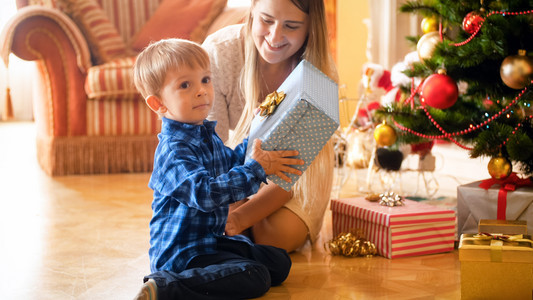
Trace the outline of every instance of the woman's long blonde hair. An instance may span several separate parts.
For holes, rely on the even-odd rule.
[[[233,147],[243,140],[247,136],[249,132],[251,122],[254,116],[254,112],[261,101],[261,75],[259,71],[259,53],[254,43],[252,35],[252,25],[253,21],[252,11],[257,2],[262,0],[252,0],[250,11],[244,29],[244,52],[245,60],[243,69],[241,73],[241,89],[243,92],[245,100],[245,105],[240,119],[234,131],[233,137],[229,140],[229,145]],[[308,15],[309,19],[309,24],[308,37],[301,50],[295,55],[302,55],[298,60],[305,59],[311,63],[317,68],[337,82],[337,76],[336,69],[329,53],[328,36],[325,15],[325,10],[323,0],[289,0],[297,7]],[[333,148],[330,141],[315,160],[315,161],[306,172],[307,176],[302,176],[296,185],[295,195],[297,194],[299,187],[304,187],[308,185],[307,181],[318,175],[329,175],[333,176]],[[331,191],[331,184],[323,186],[325,191]],[[322,180],[317,182],[320,186],[329,181]],[[302,196],[307,197],[305,190],[308,190],[303,188],[304,193]]]

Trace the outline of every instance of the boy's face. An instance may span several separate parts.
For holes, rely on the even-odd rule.
[[[186,66],[177,70],[171,70],[167,73],[161,93],[162,111],[164,117],[184,123],[201,125],[213,106],[214,92],[213,86],[211,80],[211,74],[210,69],[204,69],[199,67],[191,68]]]

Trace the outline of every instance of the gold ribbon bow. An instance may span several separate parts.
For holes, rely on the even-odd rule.
[[[360,256],[371,257],[377,254],[377,250],[375,245],[370,241],[364,238],[361,228],[356,230],[352,230],[349,232],[340,233],[337,237],[324,244],[324,248],[329,251],[332,255],[342,255],[348,257],[355,257]]]
[[[482,240],[500,240],[506,242],[510,242],[514,241],[523,240],[524,238],[522,234],[512,235],[488,234],[490,233],[478,233],[480,234],[476,234],[472,237],[475,239]]]
[[[285,93],[283,91],[279,92],[275,91],[269,94],[268,94],[264,101],[260,104],[259,109],[260,107],[260,116],[266,116],[270,115],[275,111],[277,107],[282,101],[285,97]]]
[[[473,240],[484,241],[490,241],[490,255],[491,261],[496,262],[503,262],[503,247],[506,242],[525,242],[530,243],[533,247],[533,241],[524,237],[522,234],[512,235],[489,234],[487,233],[481,233],[473,235]]]

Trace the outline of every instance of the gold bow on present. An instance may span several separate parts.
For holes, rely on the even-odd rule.
[[[332,255],[342,255],[348,257],[355,257],[360,256],[371,257],[377,254],[377,250],[375,244],[370,241],[365,239],[361,229],[356,229],[349,232],[345,232],[341,233],[335,238],[324,244],[324,248],[329,251]]]
[[[260,104],[259,109],[260,107],[260,116],[266,116],[270,115],[274,112],[277,107],[285,97],[285,93],[281,91],[282,92],[280,92],[275,91],[269,94],[268,94],[264,101]]]
[[[522,234],[507,235],[503,234],[493,234],[482,232],[474,235],[473,238],[479,240],[498,240],[506,242],[512,242],[520,240],[521,241],[527,240],[529,239],[524,239],[524,235]]]
[[[492,234],[484,233],[478,233],[480,234],[471,235],[471,237],[467,236],[461,239],[465,241],[460,242],[468,247],[475,247],[479,246],[484,247],[488,246],[490,250],[490,261],[495,262],[503,262],[503,255],[504,245],[516,247],[525,247],[529,249],[533,247],[533,241],[529,239],[529,236],[525,236],[521,234],[513,235]]]

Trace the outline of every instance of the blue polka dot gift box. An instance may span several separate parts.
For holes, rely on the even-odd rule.
[[[247,152],[247,159],[251,154],[253,142],[256,138],[262,139],[262,149],[267,150],[299,150],[298,158],[303,159],[306,164],[294,167],[304,172],[329,140],[339,126],[338,88],[336,83],[306,60],[302,60],[282,84],[277,91],[269,95],[265,101],[261,104],[260,109],[252,121]],[[298,179],[299,175],[287,174],[293,182],[289,183],[275,175],[271,175],[267,178],[288,192]]]

